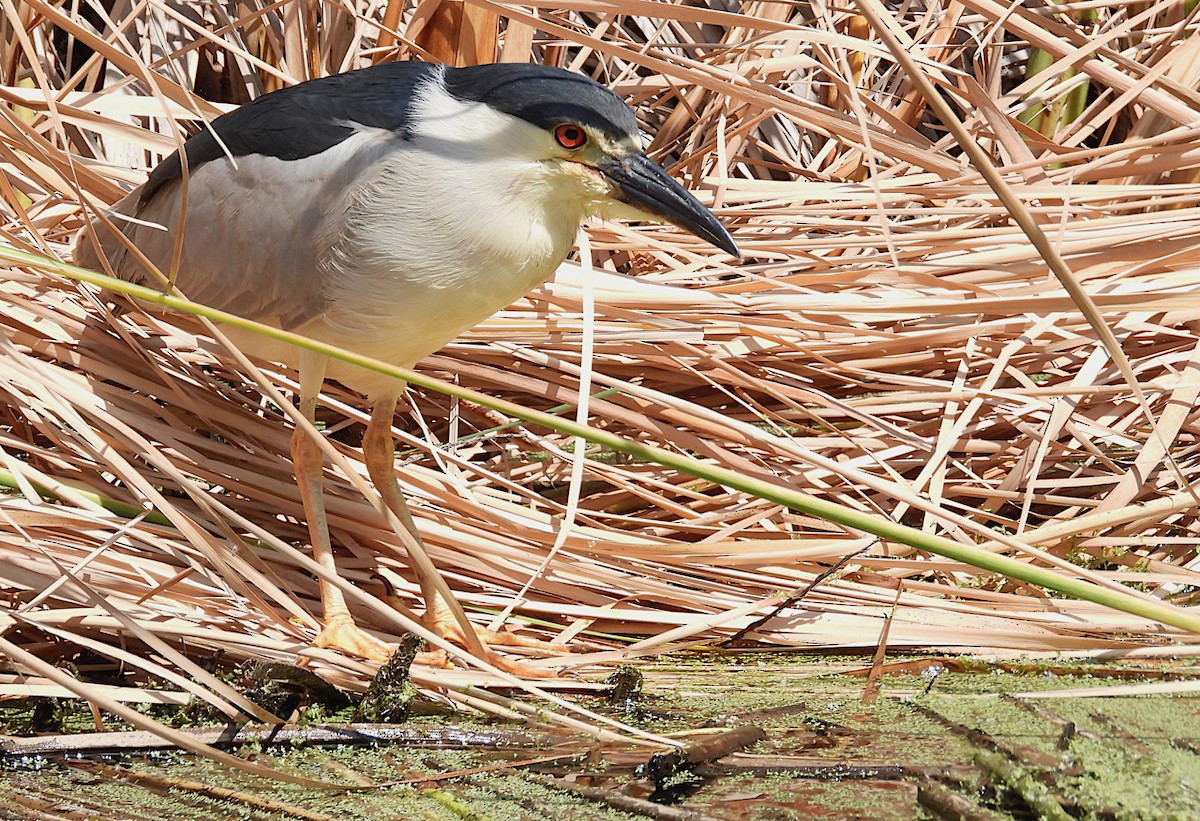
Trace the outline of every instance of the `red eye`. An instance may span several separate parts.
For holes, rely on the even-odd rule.
[[[557,142],[564,148],[571,150],[577,149],[583,146],[587,141],[587,136],[585,132],[581,127],[571,124],[563,124],[556,127],[554,131],[554,135]]]

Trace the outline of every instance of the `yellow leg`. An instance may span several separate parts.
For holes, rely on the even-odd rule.
[[[462,624],[466,617],[460,618],[443,595],[432,576],[424,567],[426,562],[409,548],[409,556],[426,604],[426,609],[422,619],[423,624],[436,634],[463,645],[492,664],[516,675],[543,678],[553,674],[544,669],[525,666],[494,654],[485,642],[530,646],[528,641]],[[394,395],[377,399],[373,404],[370,420],[363,442],[364,459],[370,476],[385,505],[397,518],[412,537],[418,549],[423,551],[423,544],[396,477],[394,440],[391,431],[397,400]],[[551,649],[560,651],[566,648],[551,645]]]
[[[323,457],[319,447],[304,430],[297,428],[291,437],[291,455],[305,513],[315,561],[332,572],[337,573],[328,526],[323,495]],[[391,656],[394,647],[363,631],[353,620],[341,591],[321,578],[319,585],[323,611],[323,629],[313,642],[316,647],[333,649],[366,659],[385,661]],[[317,398],[324,374],[324,358],[305,360],[300,369],[301,392],[300,410],[309,422],[314,422]]]
[[[416,543],[418,549],[423,549],[423,542],[404,497],[395,473],[395,450],[391,430],[397,399],[389,396],[374,401],[368,426],[362,444],[364,459],[369,475],[384,504],[397,518]],[[439,635],[446,636],[455,622],[453,614],[434,581],[422,568],[422,563],[412,549],[408,549],[410,561],[417,578],[426,607],[421,623]]]

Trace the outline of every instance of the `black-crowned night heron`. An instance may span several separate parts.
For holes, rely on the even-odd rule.
[[[550,277],[571,249],[581,220],[588,215],[665,219],[736,257],[735,241],[709,211],[641,152],[635,115],[615,94],[585,76],[552,67],[508,64],[455,68],[411,62],[392,63],[311,81],[266,95],[217,119],[185,143],[183,163],[177,151],[154,169],[145,184],[117,203],[111,216],[128,241],[97,224],[80,236],[76,261],[132,281],[162,283],[127,247],[132,243],[193,300],[408,368]],[[388,377],[245,332],[229,332],[242,351],[299,368],[301,410],[312,421],[322,380],[330,377],[368,396],[373,408],[362,448],[369,475],[392,512],[419,541],[396,478],[391,424],[403,385]],[[322,457],[315,442],[298,430],[292,441],[292,455],[317,562],[334,569],[321,489]],[[386,658],[390,648],[355,625],[339,589],[321,582],[324,629],[314,643],[374,659]],[[426,625],[447,636],[449,615],[435,585],[413,560],[426,604]],[[172,265],[183,201],[187,203],[178,267]]]

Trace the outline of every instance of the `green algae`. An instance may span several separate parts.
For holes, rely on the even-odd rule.
[[[945,671],[938,676],[891,674],[881,677],[882,697],[874,704],[863,704],[864,676],[845,674],[867,664],[862,657],[739,654],[734,656],[692,656],[638,666],[644,677],[643,693],[614,706],[589,698],[586,704],[660,733],[752,723],[767,729],[768,740],[752,749],[755,755],[860,766],[887,764],[912,768],[969,767],[978,745],[954,733],[927,711],[988,735],[1012,751],[1033,750],[1044,755],[1022,765],[1030,776],[1049,779],[1058,795],[1075,804],[1078,818],[1195,818],[1200,796],[1200,699],[1183,697],[1028,699],[1058,720],[1039,715],[1000,694],[1130,683],[1124,679],[1092,675],[1091,670],[1113,671],[1119,664],[1032,664],[1027,671],[980,672],[978,662],[967,672]],[[122,767],[240,790],[346,821],[361,819],[601,819],[615,821],[640,818],[542,785],[513,770],[407,784],[390,783],[479,768],[512,760],[512,755],[486,750],[404,749],[393,745],[325,747],[243,747],[239,754],[288,772],[338,783],[365,782],[390,785],[362,791],[323,792],[253,779],[190,756],[172,755],[123,759]],[[732,771],[706,779],[686,801],[688,805],[729,821],[776,821],[803,818],[921,819],[914,782],[799,778],[792,772],[747,775]],[[279,818],[232,802],[174,790],[162,793],[79,770],[52,766],[37,770],[0,770],[0,794],[52,797],[57,802],[104,809],[100,816],[156,819]],[[585,780],[605,788],[645,796],[647,784],[602,761],[587,763]],[[413,724],[495,726],[465,716],[414,719]],[[958,794],[976,798],[975,787],[988,781],[982,773]],[[67,723],[86,718],[91,730],[89,711],[68,708]],[[1183,665],[1162,665],[1165,672],[1190,669]],[[314,708],[307,718],[320,721],[325,714]],[[1074,724],[1075,736],[1064,735],[1063,725]]]
[[[1118,819],[1196,818],[1200,807],[1200,762],[1193,751],[1176,749],[1166,744],[1156,744],[1140,749],[1122,747],[1107,740],[1095,741],[1076,737],[1064,754],[1085,771],[1081,775],[1060,780],[1065,794],[1085,806],[1107,808]]]
[[[1012,702],[998,698],[958,698],[946,696],[923,699],[938,713],[967,727],[977,729],[1005,745],[1031,747],[1061,760],[1060,772],[1043,772],[1055,782],[1063,797],[1096,814],[1118,819],[1196,818],[1200,800],[1200,758],[1193,750],[1177,747],[1177,739],[1200,739],[1200,701],[1194,698],[1132,697],[1037,699],[1037,706],[1057,718],[1057,723],[1038,716]],[[1064,727],[1069,724],[1072,732],[1064,736]]]
[[[763,775],[743,775],[723,779],[720,785],[707,791],[704,801],[697,801],[692,804],[716,815],[722,812],[732,818],[745,818],[757,821],[787,821],[822,818],[870,821],[909,821],[923,816],[916,802],[916,786],[910,783],[842,780],[832,790],[827,783],[800,779],[782,773]]]

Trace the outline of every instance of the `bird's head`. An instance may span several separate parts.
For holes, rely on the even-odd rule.
[[[602,216],[662,220],[677,226],[736,257],[741,255],[729,232],[703,204],[642,152],[636,117],[626,104],[613,92],[585,76],[558,68],[524,64],[495,64],[445,70],[445,89],[457,99],[478,102],[530,124],[533,144],[524,146],[530,156],[547,165],[552,175],[581,200],[586,211]]]

